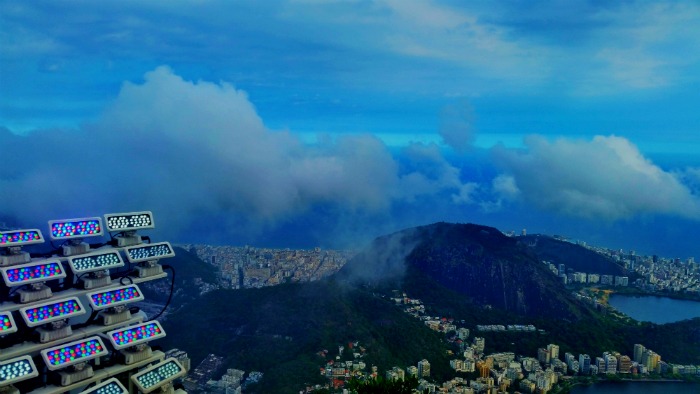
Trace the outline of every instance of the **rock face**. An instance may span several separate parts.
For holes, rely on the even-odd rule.
[[[346,278],[378,283],[383,281],[400,279],[402,275],[420,275],[427,281],[433,281],[458,293],[475,303],[522,315],[576,319],[580,317],[582,311],[572,300],[564,287],[528,247],[513,238],[507,237],[495,228],[471,224],[436,223],[399,232],[377,239],[370,247],[347,264],[339,274]]]

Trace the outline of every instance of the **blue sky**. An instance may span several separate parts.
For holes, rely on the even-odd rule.
[[[149,209],[155,211],[162,235],[180,241],[288,246],[339,246],[357,244],[388,231],[441,220],[482,223],[509,230],[562,234],[601,245],[683,257],[700,256],[700,247],[691,239],[700,218],[700,110],[700,6],[695,2],[608,2],[588,1],[521,2],[272,0],[268,1],[102,1],[4,1],[0,3],[0,156],[9,164],[0,169],[0,221],[41,226],[50,219]]]

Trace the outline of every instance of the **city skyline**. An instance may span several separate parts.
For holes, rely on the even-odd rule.
[[[313,1],[140,3],[136,2],[7,2],[0,4],[0,135],[0,153],[9,165],[0,170],[0,222],[39,228],[46,217],[82,217],[114,212],[153,210],[160,234],[175,241],[282,246],[358,247],[377,236],[404,228],[439,221],[482,223],[499,229],[563,235],[603,246],[678,257],[700,257],[700,248],[691,236],[700,219],[700,133],[700,114],[692,107],[699,97],[700,7],[690,2],[599,4],[594,2],[462,4],[450,1],[317,2]]]

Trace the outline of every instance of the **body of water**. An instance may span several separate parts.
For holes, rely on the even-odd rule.
[[[569,394],[635,394],[639,393],[650,394],[695,394],[700,393],[700,384],[694,383],[660,382],[617,382],[611,383],[606,382],[585,386],[575,386]]]
[[[613,294],[609,299],[609,304],[619,311],[639,321],[646,321],[661,324],[679,321],[696,317],[700,317],[700,302],[696,301],[674,299],[665,297],[651,296],[641,296],[621,295]]]

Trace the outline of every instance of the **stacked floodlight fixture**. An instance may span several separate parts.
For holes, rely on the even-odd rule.
[[[30,262],[30,256],[28,252],[22,251],[23,246],[34,244],[43,243],[44,239],[40,230],[36,229],[27,229],[23,230],[16,230],[0,232],[0,266],[7,266],[26,263]]]
[[[77,297],[69,297],[69,298],[42,303],[20,308],[20,313],[28,327],[37,327],[36,330],[39,334],[40,342],[44,343],[67,337],[73,334],[72,329],[68,323],[69,319],[82,315],[86,313],[85,309]]]
[[[79,276],[84,288],[91,289],[108,285],[112,282],[109,273],[109,269],[123,267],[124,263],[117,249],[109,248],[110,249],[101,250],[77,256],[72,256],[68,258],[68,263],[73,273]]]
[[[148,346],[148,342],[164,337],[166,334],[159,322],[155,321],[145,322],[118,329],[108,332],[107,335],[114,348],[120,351],[125,360],[125,364],[129,365],[152,357],[152,349]]]
[[[8,311],[4,312],[0,312],[0,337],[12,333],[17,332],[17,327],[15,322],[12,316],[12,313]]]
[[[68,241],[62,246],[63,256],[69,256],[86,253],[90,250],[90,245],[83,242],[83,238],[89,237],[100,236],[104,234],[103,229],[102,222],[100,217],[89,217],[85,218],[60,220],[55,220],[49,221],[50,237],[53,240],[61,240]]]
[[[106,381],[102,383],[88,389],[80,392],[79,394],[129,394],[129,391],[115,378],[111,378]]]
[[[43,260],[0,268],[0,272],[7,287],[16,287],[28,285],[30,286],[18,290],[20,297],[20,303],[27,303],[49,298],[52,296],[52,290],[44,284],[47,281],[66,278],[66,274],[60,261],[56,259],[54,260]]]
[[[61,377],[61,385],[66,386],[82,380],[88,379],[94,375],[93,367],[87,363],[89,361],[107,355],[108,352],[100,337],[94,336],[77,341],[52,347],[41,351],[41,355],[48,369],[52,371],[58,370]]]
[[[169,394],[175,393],[172,383],[174,380],[185,375],[186,371],[182,365],[174,358],[170,358],[146,368],[131,377],[132,382],[138,387],[139,391],[145,393],[149,393],[158,389],[160,393]]]
[[[93,310],[99,311],[103,311],[101,315],[103,320],[103,325],[109,326],[129,320],[131,317],[131,313],[127,306],[130,303],[136,302],[144,300],[143,294],[136,284],[129,285],[92,292],[87,294],[88,300]]]
[[[155,228],[152,212],[148,211],[139,212],[108,214],[104,215],[107,231],[111,233],[119,233],[116,237],[118,246],[125,247],[140,244],[142,241],[141,236],[136,233],[138,230]]]
[[[27,355],[4,361],[0,361],[0,393],[15,393],[19,394],[19,390],[13,387],[12,384],[36,377],[39,373],[31,357]]]
[[[175,255],[174,251],[169,242],[161,242],[152,244],[134,246],[125,248],[126,256],[130,263],[135,263],[139,264],[137,270],[140,278],[148,277],[161,274],[163,272],[162,267],[158,263],[159,259],[174,257]]]
[[[186,370],[175,358],[163,361],[163,354],[149,346],[150,342],[164,337],[166,333],[159,321],[147,321],[144,312],[135,313],[130,304],[145,299],[137,284],[165,276],[158,260],[176,255],[169,242],[143,243],[138,230],[154,228],[153,216],[150,210],[85,218],[49,221],[49,236],[52,241],[63,241],[58,250],[33,257],[22,248],[46,241],[38,228],[0,232],[0,285],[3,289],[0,301],[0,394],[18,394],[37,389],[41,393],[76,392],[82,390],[80,394],[127,394],[139,392],[187,393],[173,388],[173,382],[186,374]],[[102,236],[109,231],[113,241],[93,250],[84,238]],[[129,272],[122,272],[121,281],[113,281],[109,270],[124,267],[127,261],[130,266]],[[13,293],[20,297],[10,299]]]

